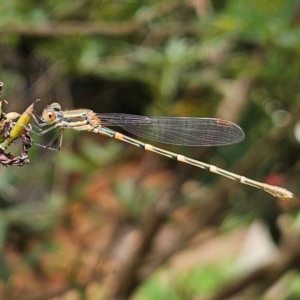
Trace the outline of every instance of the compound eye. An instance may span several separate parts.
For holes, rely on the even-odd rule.
[[[55,113],[52,111],[47,111],[47,110],[43,112],[42,117],[42,118],[46,123],[51,124],[55,121],[56,117]]]
[[[50,106],[53,110],[57,111],[61,111],[61,105],[59,103],[55,102],[50,105]]]

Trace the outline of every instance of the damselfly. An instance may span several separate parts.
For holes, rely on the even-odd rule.
[[[97,114],[88,109],[79,109],[63,111],[59,103],[53,103],[45,107],[41,116],[33,115],[35,122],[40,130],[37,134],[42,135],[56,128],[60,128],[49,144],[45,146],[39,145],[45,148],[59,150],[62,144],[63,130],[67,128],[79,131],[87,131],[101,134],[136,146],[148,151],[154,152],[178,161],[195,166],[200,168],[220,175],[250,186],[263,190],[280,199],[284,200],[292,198],[293,194],[286,189],[252,180],[209,164],[189,158],[180,154],[168,151],[132,138],[106,127],[107,126],[118,126],[135,135],[143,138],[164,143],[179,145],[194,146],[212,146],[225,145],[237,143],[243,140],[245,136],[243,130],[237,125],[231,122],[214,118],[197,118],[175,117],[151,117],[112,113],[114,114]],[[59,143],[58,148],[53,148],[54,142],[59,138]],[[49,125],[47,129],[42,128]]]

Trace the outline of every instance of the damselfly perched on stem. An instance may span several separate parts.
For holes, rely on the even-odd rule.
[[[265,191],[282,200],[286,200],[292,198],[293,194],[286,189],[252,180],[206,163],[192,159],[182,155],[159,148],[150,144],[139,141],[106,127],[107,126],[118,126],[135,135],[143,138],[164,143],[179,145],[194,146],[212,146],[225,145],[237,143],[243,140],[245,136],[243,130],[237,125],[231,122],[219,119],[211,118],[162,117],[151,117],[113,113],[111,114],[98,114],[88,109],[79,109],[63,111],[59,103],[53,103],[45,107],[41,116],[33,115],[35,121],[37,126],[40,131],[35,133],[42,135],[56,128],[60,128],[48,145],[42,147],[55,150],[59,150],[62,144],[63,130],[66,128],[78,131],[85,131],[97,133],[134,145],[148,151],[154,152],[181,162],[192,165],[242,183]],[[57,139],[59,139],[59,144],[57,148],[52,147]]]

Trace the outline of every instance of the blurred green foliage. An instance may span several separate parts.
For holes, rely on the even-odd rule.
[[[166,298],[174,300],[192,298],[200,294],[207,294],[216,291],[218,287],[224,283],[228,277],[225,270],[229,267],[223,267],[218,264],[211,265],[202,265],[190,270],[184,274],[184,273],[177,277],[163,272],[158,272],[158,274],[141,286],[139,290],[133,298],[135,300],[144,299],[142,300],[161,299],[166,299]]]

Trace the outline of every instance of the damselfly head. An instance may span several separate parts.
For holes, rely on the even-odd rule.
[[[49,105],[43,110],[42,114],[41,118],[42,116],[43,121],[49,124],[51,124],[55,122],[56,120],[56,114],[61,111],[61,107],[59,103],[53,102],[55,103],[53,103]]]

